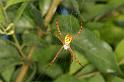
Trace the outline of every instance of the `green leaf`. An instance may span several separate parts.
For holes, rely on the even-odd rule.
[[[17,1],[13,0],[7,0],[6,3],[5,9],[6,9],[10,6],[23,2],[28,1],[26,0],[15,0]]]
[[[108,82],[124,82],[124,79],[114,76],[110,79],[109,80]]]
[[[40,0],[39,2],[39,6],[42,16],[44,16],[47,12],[51,4],[51,0]]]
[[[26,13],[24,13],[22,17],[19,19],[17,23],[15,23],[16,25],[16,33],[22,33],[26,30],[30,30],[34,28],[35,26],[35,24],[32,18],[28,16],[30,15]]]
[[[21,68],[16,68],[18,69],[14,69],[13,74],[12,72],[11,78],[9,82],[14,82],[17,78],[17,77],[20,72]]]
[[[56,61],[52,66],[49,67],[48,65],[49,65],[51,60],[52,60],[58,49],[59,48],[53,45],[49,45],[45,44],[48,46],[44,47],[46,46],[42,47],[36,47],[38,48],[34,51],[33,56],[33,60],[38,62],[38,68],[41,73],[43,73],[47,74],[52,77],[54,78],[61,74],[62,74],[62,70],[56,63],[55,65]]]
[[[3,40],[0,40],[0,72],[4,71],[6,68],[16,66],[14,65],[20,64],[19,54],[18,53],[16,49],[12,46]]]
[[[65,7],[71,9],[69,8],[73,8],[72,2],[75,0],[70,1],[68,0],[64,0],[63,2],[62,0],[62,5]]]
[[[124,0],[110,0],[108,1],[109,5],[114,5],[112,6],[116,8],[122,5],[124,5]]]
[[[122,0],[107,0],[101,1],[95,0],[91,1],[93,0],[85,0],[84,4],[83,5],[82,7],[82,1],[84,0],[77,0],[79,1],[79,5],[81,9],[80,8],[81,12],[81,16],[87,21],[88,20],[98,21],[96,20],[100,21],[98,20],[103,20],[105,16],[107,18],[109,17],[105,15],[111,15],[109,14],[115,10],[115,14],[117,9],[117,12],[120,8],[118,7],[121,7],[124,3],[124,1]],[[99,3],[96,3],[97,2]]]
[[[4,10],[2,4],[0,4],[0,24],[4,22],[5,20]],[[0,25],[0,27],[1,27],[1,26]]]
[[[119,14],[121,15],[116,16],[115,23],[118,27],[124,27],[124,15],[123,14]],[[121,8],[120,10],[122,11]]]
[[[102,75],[101,74],[97,74],[94,76],[89,78],[88,81],[89,82],[105,82],[105,81]]]
[[[47,68],[44,69],[45,72],[43,73],[45,73],[50,76],[50,77],[55,78],[63,74],[62,70],[60,66],[54,63],[51,67]]]
[[[102,43],[104,42],[100,40],[96,37],[95,36],[92,32],[86,29],[81,33],[81,34],[79,38],[74,41],[75,44],[74,45],[78,48],[80,52],[84,53],[86,54],[84,54],[89,61],[99,69],[99,71],[103,72],[104,73],[116,73],[120,75],[121,73],[121,72],[116,62],[115,55],[114,53],[110,48],[108,44]],[[79,44],[76,44],[77,43]],[[82,47],[83,46],[85,47]]]
[[[78,2],[75,0],[71,0],[71,2],[75,11],[79,14],[80,14]]]
[[[69,74],[72,74],[79,70],[81,67],[74,59],[70,66],[70,69]],[[84,65],[88,64],[88,60],[80,53],[76,51],[74,51],[78,59],[82,65]]]
[[[65,74],[67,75],[63,75],[56,79],[54,82],[55,82],[88,82],[84,80],[84,81],[83,80],[81,81],[73,76],[69,75]]]
[[[7,81],[5,82],[10,82],[13,72],[15,68],[16,67],[10,67],[8,68],[2,72],[2,74],[3,78]]]
[[[84,1],[84,6],[83,4],[84,8],[82,8],[82,10],[81,14],[83,18],[87,21],[88,20],[97,20],[101,17],[104,16],[105,13],[107,13],[112,10],[112,6],[111,6],[107,4],[95,4],[95,2],[90,1],[86,1],[85,3]],[[80,6],[82,5],[81,3]],[[84,11],[85,9],[85,13]],[[89,5],[90,5],[90,6],[89,7]]]
[[[80,14],[79,7],[77,0],[73,0],[69,1],[70,0],[66,0],[62,1],[62,6],[63,6],[68,9],[76,11],[74,12],[76,13],[70,13],[75,15],[78,16]],[[64,14],[64,13],[63,12],[63,14]]]
[[[100,73],[94,72],[93,71],[94,75],[90,76],[90,74],[93,74],[91,73],[90,72],[88,76],[88,74],[84,74],[83,76],[83,74],[77,77],[80,78],[81,82],[82,80],[86,80],[86,82],[105,82],[104,78],[103,77]]]
[[[124,59],[124,38],[117,46],[115,51],[117,56],[117,60],[119,61],[123,61]]]
[[[106,22],[103,27],[103,28],[100,29],[101,38],[108,42],[109,43],[115,45],[122,39],[124,38],[124,35],[123,28],[118,27],[116,26],[111,22]],[[107,35],[107,36],[106,37],[106,35]]]
[[[3,82],[5,81],[2,81],[0,78],[0,82]]]
[[[40,11],[33,5],[30,5],[28,9],[27,8],[27,12],[28,10],[32,18],[36,24],[38,26],[43,28],[44,26],[43,22],[44,24],[43,17],[41,15]]]
[[[61,16],[56,17],[56,19],[54,20],[53,27],[55,29],[52,29],[57,31],[56,26],[56,25],[55,21],[58,20],[59,24],[60,30],[61,31],[63,36],[64,36],[69,33],[70,34],[74,35],[79,31],[80,27],[80,26],[77,19],[74,17],[70,15],[66,16],[61,15]]]
[[[29,2],[30,1],[25,1],[27,2],[22,3],[19,9],[17,10],[16,15],[14,21],[14,23],[18,22],[18,21],[22,15]]]
[[[35,45],[38,46],[41,44],[41,40],[39,36],[38,38],[38,35],[32,32],[27,30],[27,31],[24,32],[22,36],[23,42],[24,45],[29,46]]]
[[[77,77],[82,75],[89,74],[95,71],[97,69],[91,64],[89,64],[85,66],[82,70],[75,74]]]

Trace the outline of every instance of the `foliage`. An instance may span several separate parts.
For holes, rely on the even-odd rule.
[[[124,80],[124,48],[124,0],[0,0],[0,82],[123,82]],[[76,54],[83,67],[80,66],[75,60],[71,61],[72,60],[71,53],[64,49],[59,53],[59,56],[51,66],[49,66],[51,61],[61,46],[63,45],[60,40],[61,38],[57,31],[56,24],[56,20],[58,20],[60,30],[64,37],[68,33],[75,36],[79,30],[82,22],[83,30],[79,36],[75,37],[70,44],[74,53]]]

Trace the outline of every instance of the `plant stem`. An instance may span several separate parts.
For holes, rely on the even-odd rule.
[[[61,0],[53,0],[53,1],[46,16],[45,19],[45,26],[49,26],[48,25],[52,18],[59,4],[60,4]]]
[[[16,81],[14,82],[23,82],[24,78],[26,75],[28,71],[30,64],[31,63],[24,63],[20,71],[18,76],[17,77]],[[35,46],[32,46],[28,54],[27,60],[30,62],[31,62],[32,56],[33,51],[35,50]]]
[[[12,35],[15,42],[15,45],[19,52],[22,58],[25,58],[25,56],[21,49],[21,47],[17,39],[15,34]]]

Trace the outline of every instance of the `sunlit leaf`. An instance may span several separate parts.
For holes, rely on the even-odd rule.
[[[12,67],[18,64],[20,64],[19,54],[18,53],[16,49],[12,46],[7,43],[3,40],[0,40],[0,72],[4,70],[9,67]]]
[[[4,22],[5,20],[4,10],[2,4],[0,4],[0,24]],[[1,26],[0,25],[0,27],[1,27]]]
[[[13,0],[7,0],[6,5],[5,9],[6,8],[8,8],[10,6],[18,3],[28,1],[26,0],[15,0],[17,1]]]
[[[124,49],[123,51],[124,47],[124,40],[122,40],[117,46],[115,51],[117,55],[117,60],[120,61],[124,60]]]
[[[41,11],[42,16],[44,16],[47,12],[50,6],[51,2],[51,0],[40,0],[39,3],[39,7]]]
[[[14,69],[14,67],[8,67],[10,68],[6,68],[8,69],[3,71],[5,72],[2,72],[2,75],[7,82],[9,82],[11,79]]]

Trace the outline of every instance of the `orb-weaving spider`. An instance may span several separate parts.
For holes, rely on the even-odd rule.
[[[56,25],[58,37],[60,41],[61,41],[63,45],[58,51],[50,63],[50,65],[52,65],[56,59],[63,48],[66,50],[68,50],[70,52],[72,59],[72,60],[76,60],[76,61],[79,65],[83,66],[80,62],[76,56],[76,54],[75,54],[70,46],[70,44],[74,38],[75,39],[78,35],[79,36],[82,30],[83,30],[82,23],[81,24],[80,29],[77,34],[73,37],[71,34],[67,34],[64,39],[63,36],[61,33],[60,29],[59,28],[59,24],[57,19],[56,21]]]

